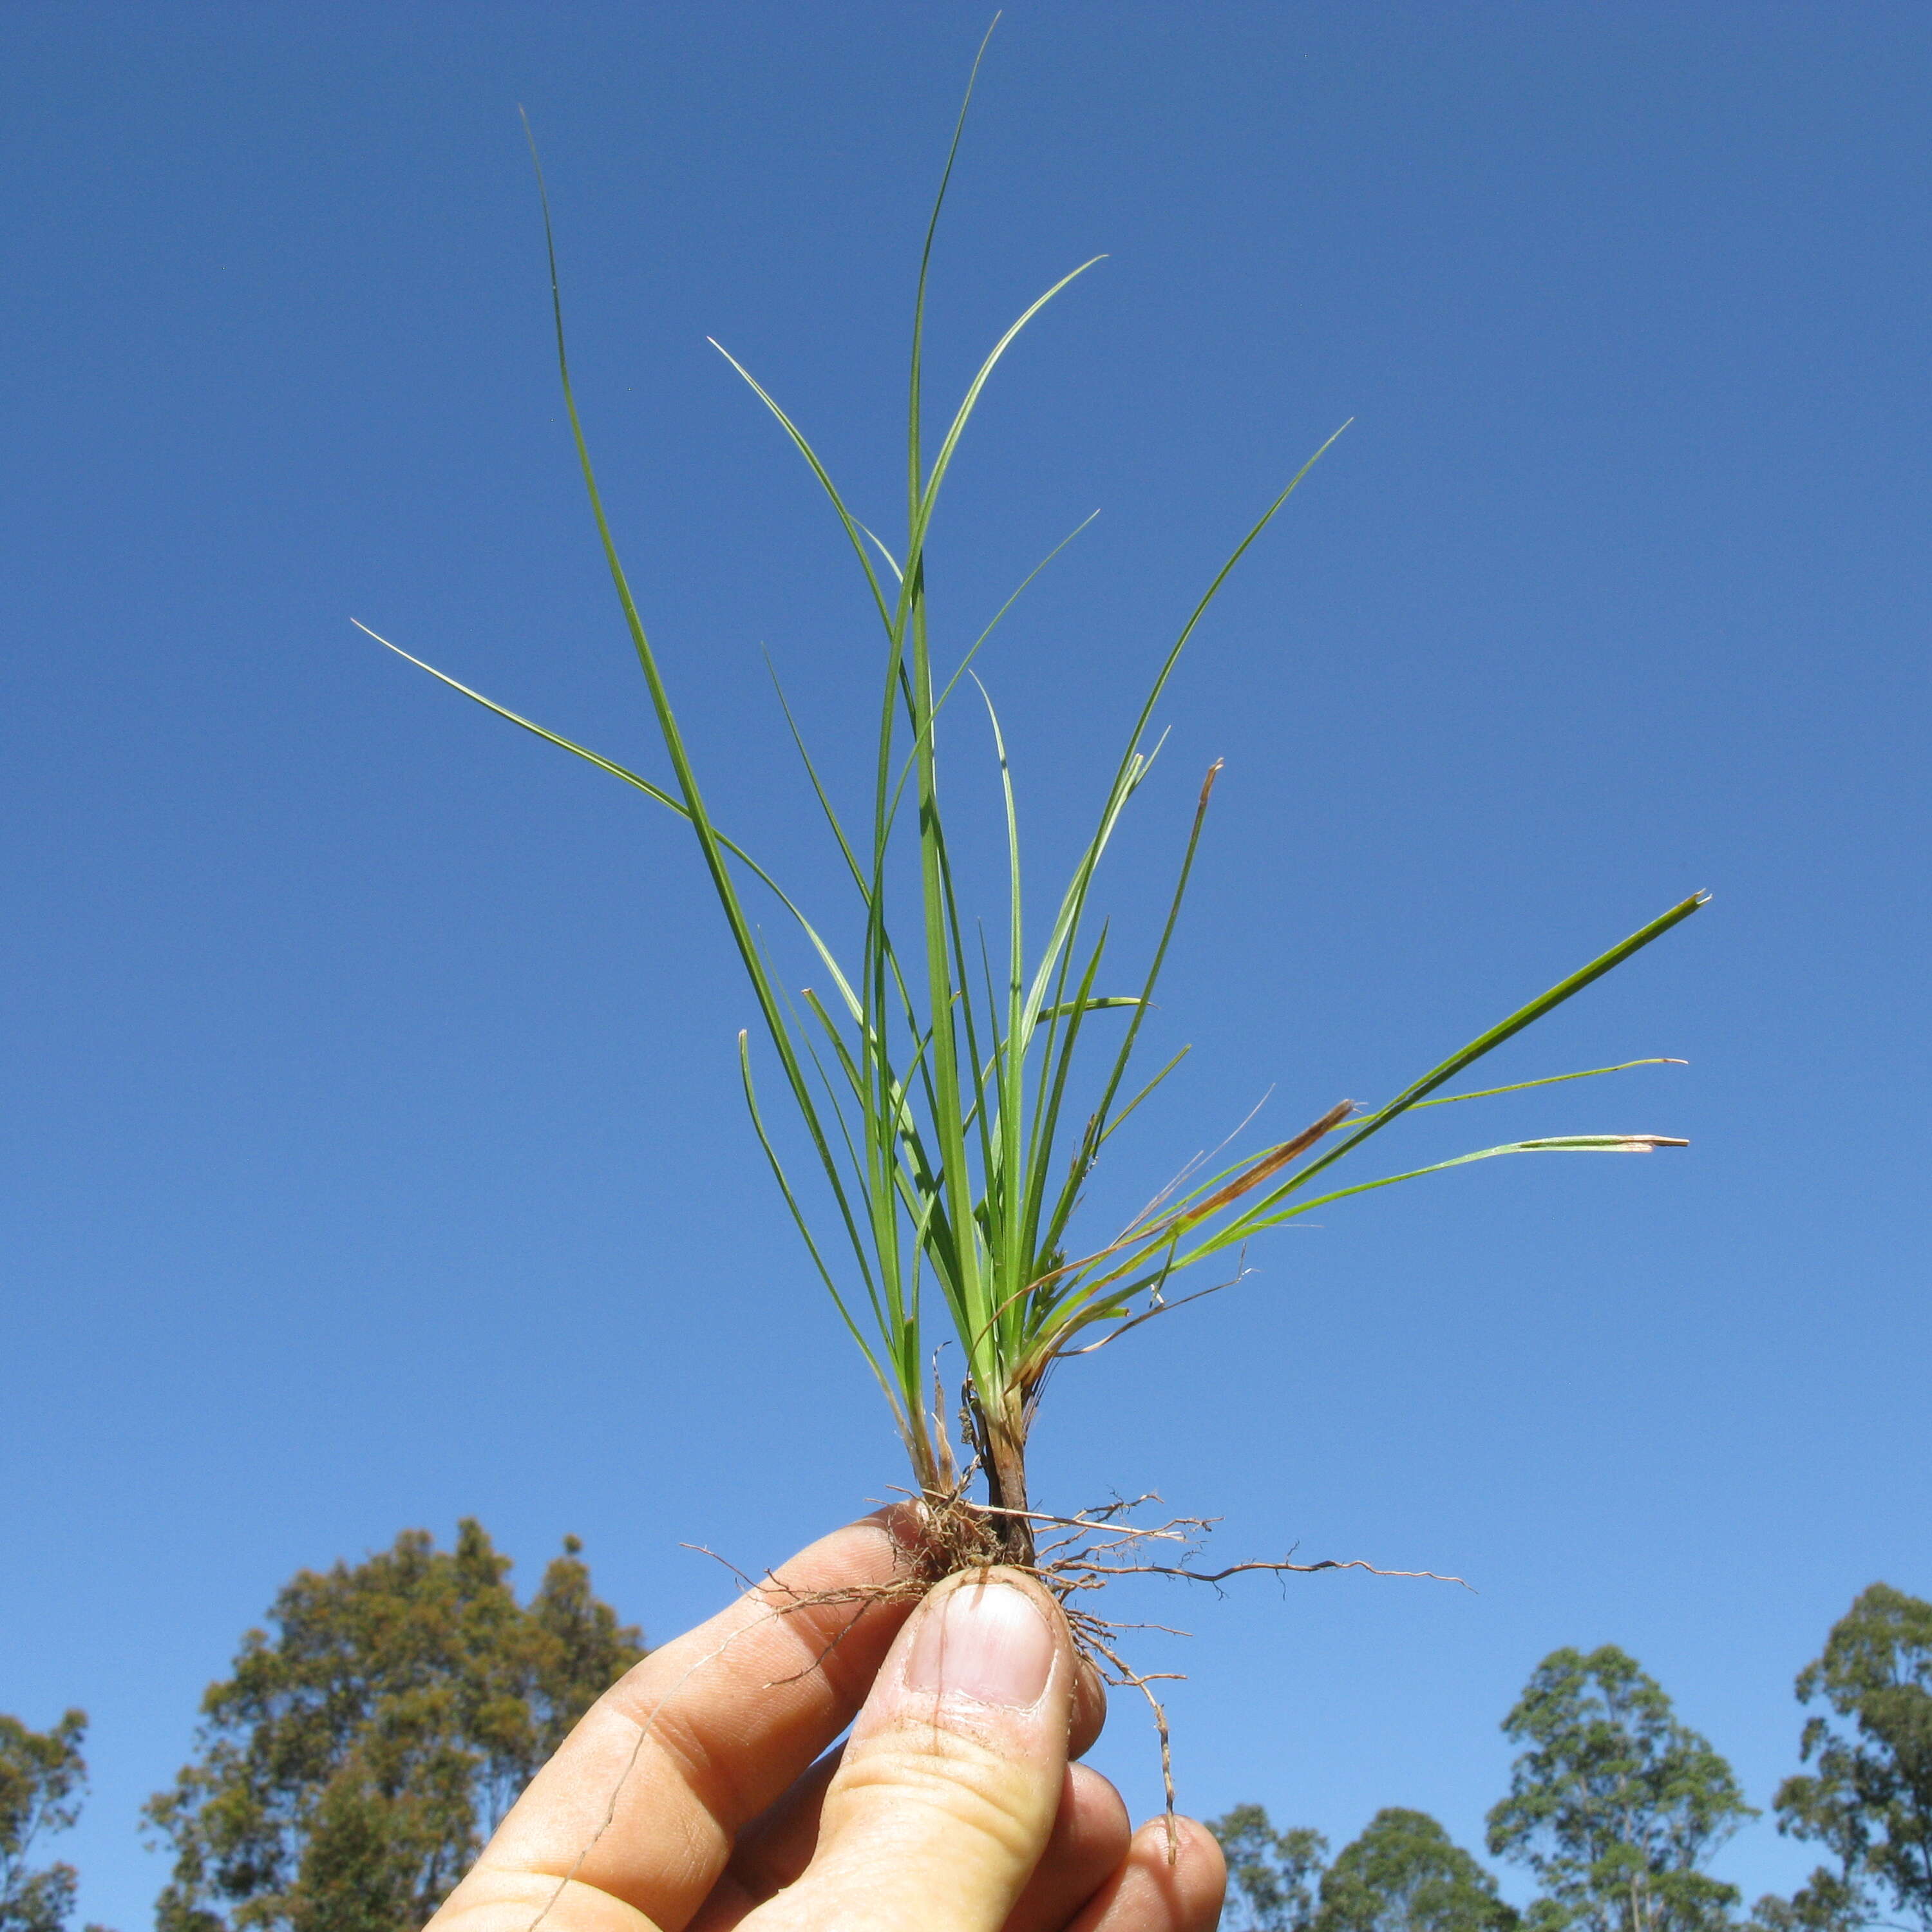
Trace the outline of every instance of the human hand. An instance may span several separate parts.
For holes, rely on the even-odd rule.
[[[874,1592],[902,1577],[920,1515],[905,1504],[835,1532],[710,1621],[650,1654],[596,1704],[519,1800],[428,1932],[1211,1932],[1226,1883],[1220,1847],[1200,1824],[1181,1818],[1173,1862],[1162,1820],[1132,1832],[1112,1785],[1076,1760],[1099,1735],[1105,1699],[1097,1676],[1078,1659],[1051,1593],[1012,1569],[950,1576],[916,1604]],[[843,1750],[819,1756],[851,1724]]]

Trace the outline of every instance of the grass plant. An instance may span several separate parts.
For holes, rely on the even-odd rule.
[[[572,386],[550,209],[538,164],[560,380],[590,504],[670,767],[663,784],[542,727],[389,644],[454,689],[620,779],[688,825],[748,981],[769,1063],[739,1035],[739,1070],[752,1128],[816,1273],[886,1397],[921,1492],[955,1510],[976,1474],[998,1554],[1030,1565],[1036,1557],[1025,1462],[1028,1435],[1050,1370],[1194,1298],[1202,1264],[1229,1264],[1252,1238],[1339,1200],[1477,1161],[1528,1154],[1636,1152],[1685,1143],[1661,1136],[1600,1133],[1511,1140],[1418,1166],[1352,1178],[1368,1144],[1414,1112],[1660,1062],[1638,1061],[1472,1091],[1444,1091],[1469,1068],[1694,914],[1704,896],[1687,897],[1444,1058],[1379,1106],[1339,1102],[1303,1129],[1205,1174],[1191,1169],[1123,1226],[1094,1234],[1080,1214],[1084,1189],[1114,1135],[1175,1069],[1178,1054],[1143,1078],[1136,1052],[1180,916],[1218,766],[1206,774],[1152,952],[1124,974],[1096,902],[1096,882],[1117,827],[1154,763],[1156,710],[1186,650],[1231,574],[1336,439],[1323,442],[1258,515],[1172,637],[1143,691],[1072,871],[1036,914],[999,718],[971,667],[1031,574],[954,663],[938,662],[926,567],[942,494],[986,385],[1030,322],[1094,262],[1056,281],[1000,336],[934,436],[928,434],[924,358],[928,271],[966,117],[963,105],[926,232],[913,303],[902,527],[891,545],[857,517],[803,431],[748,370],[721,349],[811,470],[852,555],[877,631],[880,669],[868,809],[857,821],[841,814],[787,710],[805,776],[850,885],[843,947],[714,818],[608,520]],[[989,944],[961,901],[939,783],[941,723],[969,692],[983,710],[1004,798],[1008,888]],[[786,986],[753,914],[756,893],[771,894],[818,960],[819,985]],[[949,1430],[934,1352],[946,1340],[961,1352],[962,1441]],[[770,1111],[774,1089],[801,1131],[781,1132]]]

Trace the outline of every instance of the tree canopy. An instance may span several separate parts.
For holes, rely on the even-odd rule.
[[[1579,1925],[1590,1932],[1712,1932],[1728,1924],[1738,1892],[1701,1869],[1705,1860],[1753,1813],[1726,1761],[1700,1735],[1677,1722],[1667,1694],[1622,1650],[1607,1645],[1586,1654],[1566,1647],[1545,1658],[1502,1725],[1505,1735],[1527,1747],[1514,1765],[1510,1793],[1488,1814],[1488,1849],[1528,1864],[1546,1892],[1530,1914],[1532,1928]]]
[[[1327,1840],[1307,1827],[1276,1831],[1263,1807],[1248,1803],[1208,1823],[1227,1857],[1229,1874],[1228,1932],[1516,1932],[1520,1916],[1498,1898],[1496,1880],[1429,1814],[1398,1808],[1382,1809],[1324,1870]]]
[[[1317,1832],[1302,1827],[1275,1832],[1264,1807],[1246,1803],[1207,1823],[1221,1846],[1229,1870],[1229,1900],[1222,1923],[1226,1932],[1302,1932],[1312,1918],[1316,1905],[1315,1886],[1327,1849],[1327,1840]]]
[[[428,1532],[411,1530],[361,1564],[299,1573],[276,1597],[265,1630],[246,1634],[232,1675],[206,1693],[196,1756],[145,1812],[176,1852],[172,1876],[157,1904],[158,1932],[413,1932],[454,1883],[509,1804],[596,1696],[643,1654],[638,1634],[594,1596],[576,1539],[568,1538],[526,1606],[506,1581],[511,1564],[476,1521],[464,1520],[453,1550],[438,1551]]]
[[[1378,1811],[1360,1835],[1342,1849],[1323,1876],[1312,1932],[1516,1932],[1520,1915],[1498,1898],[1496,1880],[1430,1814],[1407,1808],[1388,1808]]]
[[[1785,1779],[1773,1802],[1780,1833],[1824,1845],[1837,1862],[1836,1870],[1821,1866],[1790,1901],[1761,1900],[1757,1916],[1768,1924],[1828,1930],[1873,1924],[1932,1929],[1932,1604],[1878,1582],[1863,1592],[1830,1631],[1822,1654],[1798,1674],[1795,1693],[1804,1705],[1822,1699],[1828,1710],[1809,1717],[1802,1733],[1800,1759],[1814,1768]]]
[[[70,1828],[77,1822],[87,1770],[80,1748],[88,1723],[85,1712],[71,1708],[46,1732],[34,1732],[13,1716],[0,1714],[0,1932],[64,1932],[74,1904],[78,1876],[72,1866],[59,1862],[37,1870],[28,1863],[37,1839]]]

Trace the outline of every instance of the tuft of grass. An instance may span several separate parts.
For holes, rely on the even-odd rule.
[[[1342,430],[1303,463],[1234,547],[1167,648],[1142,699],[1084,844],[1031,950],[1018,813],[998,712],[980,687],[1003,792],[1009,884],[997,957],[960,905],[940,794],[938,726],[983,644],[1065,538],[1022,583],[944,676],[934,664],[925,565],[942,491],[986,385],[1030,321],[1098,259],[1082,264],[1046,290],[1000,336],[929,447],[923,357],[928,268],[980,63],[976,58],[924,236],[911,322],[904,531],[896,552],[854,514],[803,432],[748,370],[718,345],[811,468],[856,561],[883,646],[869,814],[850,826],[836,808],[787,708],[808,784],[850,881],[860,937],[842,958],[798,902],[713,819],[606,517],[572,383],[550,210],[532,140],[549,262],[560,379],[591,508],[671,771],[663,785],[521,716],[380,638],[390,649],[500,716],[620,779],[689,825],[749,982],[783,1100],[802,1128],[811,1184],[783,1158],[755,1077],[748,1031],[739,1034],[739,1070],[752,1126],[818,1276],[884,1394],[922,1492],[951,1501],[976,1468],[1008,1555],[1030,1562],[1026,1440],[1049,1370],[1213,1288],[1171,1292],[1197,1266],[1318,1207],[1449,1168],[1517,1154],[1636,1152],[1686,1144],[1664,1136],[1592,1134],[1511,1141],[1411,1169],[1338,1184],[1337,1166],[1412,1111],[1660,1063],[1645,1060],[1461,1094],[1439,1091],[1467,1069],[1694,914],[1706,896],[1686,898],[1455,1051],[1377,1108],[1340,1102],[1298,1132],[1204,1177],[1190,1175],[1106,1238],[1085,1233],[1078,1213],[1084,1188],[1111,1137],[1176,1067],[1178,1054],[1135,1085],[1130,1072],[1181,911],[1219,766],[1203,782],[1157,941],[1121,992],[1093,893],[1109,842],[1160,748],[1150,738],[1156,707],[1188,644],[1227,580]],[[773,894],[822,966],[824,991],[784,986],[746,904],[752,885]],[[955,1450],[933,1358],[945,1338],[962,1352],[964,1452]]]

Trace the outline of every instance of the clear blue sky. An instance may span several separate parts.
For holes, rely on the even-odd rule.
[[[1060,1506],[1157,1487],[1230,1557],[1300,1547],[1456,1572],[1480,1593],[1328,1575],[1124,1612],[1186,1624],[1149,1658],[1191,1672],[1172,1701],[1185,1800],[1206,1812],[1248,1798],[1340,1841],[1384,1803],[1436,1811],[1466,1844],[1502,1792],[1496,1730],[1549,1649],[1613,1640],[1634,1652],[1732,1760],[1760,1804],[1795,1760],[1794,1673],[1874,1578],[1926,1593],[1928,14],[1921,6],[1204,4],[1028,1],[994,43],[937,273],[936,380],[946,388],[1051,280],[1099,251],[1015,358],[974,430],[952,500],[935,586],[956,640],[1096,505],[986,662],[1049,870],[1124,729],[1136,681],[1234,536],[1345,417],[1356,423],[1234,584],[1166,712],[1172,736],[1113,878],[1124,908],[1142,905],[1180,830],[1200,770],[1226,759],[1157,1042],[1193,1042],[1121,1185],[1151,1185],[1273,1088],[1270,1124],[1375,1096],[1686,892],[1713,904],[1492,1064],[1512,1078],[1651,1054],[1691,1062],[1417,1130],[1414,1152],[1520,1132],[1629,1130],[1687,1134],[1689,1151],[1646,1160],[1499,1163],[1371,1198],[1252,1256],[1237,1293],[1068,1372],[1038,1438],[1037,1481]],[[903,1479],[875,1394],[795,1252],[740,1116],[732,1041],[751,1014],[694,855],[676,826],[385,657],[352,614],[553,724],[656,769],[642,693],[596,557],[554,386],[525,102],[545,148],[584,402],[638,585],[719,808],[818,903],[837,883],[764,682],[768,645],[836,782],[874,646],[835,530],[754,401],[704,343],[716,334],[820,437],[862,506],[898,501],[894,424],[918,232],[958,89],[986,9],[938,4],[701,7],[14,5],[1,232],[8,374],[4,658],[0,1710],[94,1714],[83,1905],[136,1928],[161,1878],[134,1812],[184,1760],[201,1690],[297,1566],[355,1556],[407,1526],[478,1514],[532,1579],[566,1531],[606,1594],[652,1633],[710,1610],[722,1574],[691,1542],[755,1566]],[[1724,1856],[1744,1889],[1789,1887],[1809,1863],[1755,1826]],[[1145,1810],[1155,1801],[1150,1743],[1120,1708],[1100,1759]],[[956,811],[989,806],[969,724]]]

